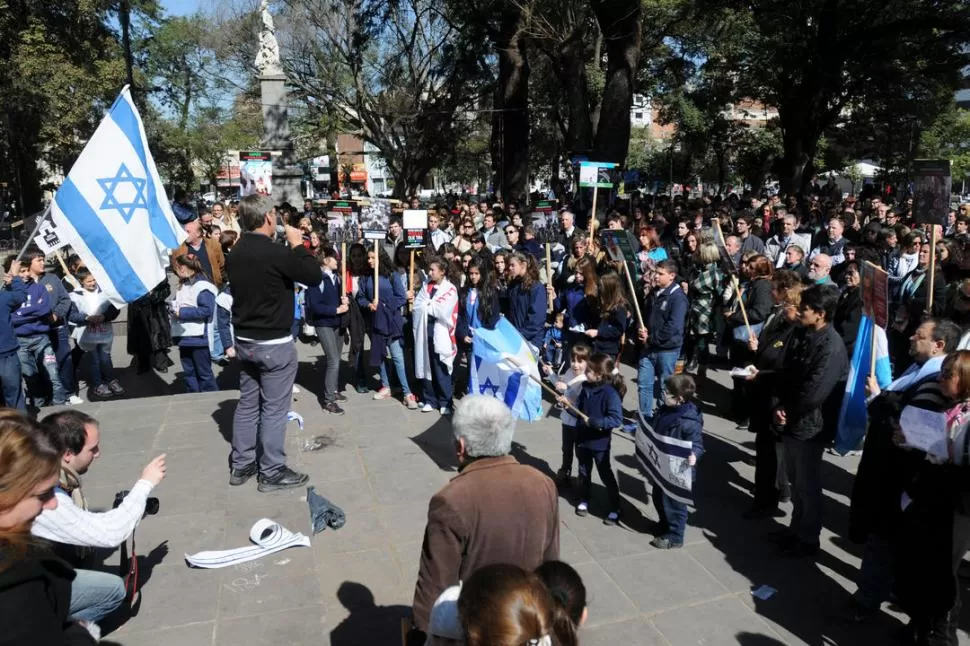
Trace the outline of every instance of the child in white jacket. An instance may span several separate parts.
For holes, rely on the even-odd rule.
[[[120,313],[108,300],[98,286],[95,277],[84,269],[77,271],[76,278],[81,285],[81,289],[76,290],[69,295],[80,313],[84,315],[87,321],[85,325],[77,325],[72,335],[80,349],[91,358],[90,379],[94,395],[103,398],[124,394],[124,389],[115,376],[111,358],[113,339],[112,322]]]

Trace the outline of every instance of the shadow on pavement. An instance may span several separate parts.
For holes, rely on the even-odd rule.
[[[377,606],[372,592],[365,585],[356,582],[344,581],[337,590],[337,596],[341,603],[350,613],[330,634],[330,646],[357,646],[361,644],[401,644],[401,632],[402,618],[410,617],[411,611],[410,607],[401,605],[389,606]]]

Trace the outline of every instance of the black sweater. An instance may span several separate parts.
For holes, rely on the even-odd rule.
[[[48,552],[32,550],[12,563],[4,561],[7,556],[0,552],[0,625],[0,642],[6,646],[86,646],[95,644],[94,640],[84,628],[68,618],[72,583],[75,573],[68,565]]]
[[[232,319],[236,336],[241,338],[262,341],[282,338],[290,335],[294,317],[294,283],[298,282],[308,286],[318,286],[322,279],[322,273],[317,262],[303,246],[293,248],[275,243],[265,235],[249,232],[243,234],[227,260],[227,274],[233,289]]]

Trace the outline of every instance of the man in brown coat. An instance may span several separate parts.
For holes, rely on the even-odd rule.
[[[225,258],[219,240],[204,237],[200,223],[198,219],[187,222],[183,226],[188,238],[173,252],[171,258],[173,272],[175,258],[191,253],[199,259],[206,274],[219,290],[223,285],[225,273]]]
[[[469,395],[462,399],[453,416],[453,428],[460,473],[431,499],[413,603],[413,631],[427,632],[431,608],[437,598],[445,589],[466,579],[479,567],[500,563],[514,564],[530,571],[547,560],[559,560],[559,527],[557,490],[551,479],[532,467],[520,464],[510,454],[515,421],[509,408],[499,400],[485,395]]]

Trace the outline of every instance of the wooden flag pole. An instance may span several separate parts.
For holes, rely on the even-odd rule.
[[[594,186],[591,212],[589,220],[589,243],[590,253],[592,253],[593,240],[595,228],[594,222],[596,221],[597,215],[596,211],[597,203],[598,186]]]
[[[753,336],[753,333],[743,301],[739,280],[736,276],[732,276],[732,282],[733,282],[738,303],[749,338]],[[714,217],[713,224],[717,231],[720,241],[719,246],[724,249],[732,268],[735,264],[726,249],[724,235],[719,220]]]
[[[408,289],[412,291],[414,290],[414,282],[415,260],[415,250],[411,248],[410,253],[410,257],[409,278]],[[413,311],[413,301],[409,305],[409,311]]]
[[[545,243],[545,261],[546,267],[547,285],[552,285],[552,275],[551,252],[551,244],[548,242]],[[554,308],[554,296],[550,292],[547,296],[547,311],[552,312]]]
[[[376,306],[379,301],[379,275],[380,253],[379,248],[380,244],[380,240],[374,240],[374,256],[375,260],[374,265],[374,297],[373,302]]]
[[[344,283],[344,294],[350,294],[350,286],[347,274],[347,248],[346,241],[341,241],[341,279]]]
[[[521,363],[511,356],[503,356],[503,359],[514,365],[520,369],[545,390],[549,392],[557,398],[563,395],[546,384],[530,372],[524,369]],[[587,424],[589,421],[589,417],[567,401],[563,401],[563,405],[579,417]]]
[[[930,240],[931,238],[930,249],[929,288],[927,302],[927,315],[932,315],[934,300],[935,272],[936,272],[936,237],[937,225],[933,224],[931,226]]]
[[[645,328],[644,322],[641,311],[639,307],[636,290],[629,269],[628,263],[624,260],[623,265],[624,269],[624,273],[627,279],[628,287],[630,288],[633,304],[639,325],[641,329]]]

